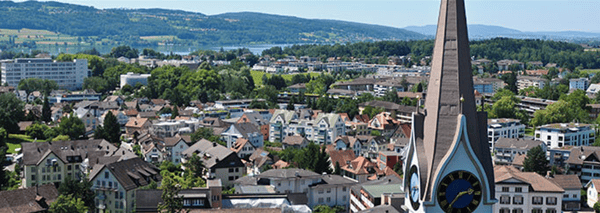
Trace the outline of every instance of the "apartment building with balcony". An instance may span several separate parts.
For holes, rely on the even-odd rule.
[[[315,116],[311,114],[307,115],[304,111],[300,111],[276,110],[270,121],[269,141],[273,142],[277,141],[282,142],[287,136],[300,135],[304,135],[307,140],[312,141],[318,144],[331,144],[338,136],[347,134],[346,133],[345,123],[339,114],[331,113],[320,113]]]
[[[589,146],[595,142],[595,128],[591,124],[571,123],[555,123],[541,126],[536,128],[535,133],[535,140],[539,140],[545,142],[549,148],[559,148],[565,146]]]
[[[582,184],[587,184],[590,180],[600,178],[600,165],[598,165],[600,153],[600,147],[588,146],[572,147],[569,156],[565,163],[570,175],[571,174],[579,175],[578,176]]]
[[[493,205],[493,213],[523,213],[536,212],[553,213],[562,212],[562,198],[565,190],[550,180],[534,172],[522,172],[511,166],[494,166],[495,190],[495,196],[499,202]]]
[[[11,86],[18,86],[21,79],[36,78],[54,80],[60,88],[72,90],[77,90],[82,88],[84,78],[89,76],[88,62],[87,59],[76,59],[72,61],[64,61],[66,62],[55,61],[49,58],[18,58],[20,59],[6,60],[1,61],[1,83]]]
[[[526,126],[520,122],[521,121],[516,119],[502,118],[496,119],[488,119],[488,138],[490,150],[494,150],[495,145],[497,141],[501,138],[522,138],[524,135]]]
[[[509,138],[501,138],[496,144],[494,151],[494,156],[493,156],[495,164],[511,164],[517,155],[524,155],[531,149],[535,147],[540,146],[546,153],[547,149],[546,144],[541,141],[521,139]]]

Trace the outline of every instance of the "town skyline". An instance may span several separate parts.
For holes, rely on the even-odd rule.
[[[437,20],[439,4],[437,0],[416,1],[412,0],[363,2],[330,0],[326,1],[310,1],[316,3],[310,3],[295,1],[203,1],[176,0],[167,2],[158,0],[144,1],[132,0],[117,1],[113,0],[103,1],[77,0],[59,0],[59,2],[92,6],[100,9],[117,8],[128,8],[132,9],[145,8],[156,8],[180,10],[202,13],[208,15],[241,12],[255,12],[313,19],[330,19],[402,28],[410,26],[422,26],[435,24]],[[469,20],[468,24],[475,24],[499,26],[529,32],[562,31],[576,31],[600,33],[600,26],[589,24],[600,21],[600,17],[595,12],[594,8],[598,8],[600,3],[596,1],[586,0],[567,1],[563,0],[545,1],[538,0],[512,1],[466,0],[466,9]]]

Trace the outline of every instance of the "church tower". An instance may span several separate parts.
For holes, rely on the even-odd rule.
[[[464,0],[442,0],[432,61],[432,66],[424,109],[420,112],[413,114],[412,132],[405,163],[404,184],[406,194],[405,206],[409,212],[451,212],[456,213],[479,212],[492,213],[492,206],[496,201],[494,197],[494,185],[493,168],[487,140],[487,114],[476,110],[473,85],[470,53],[465,10]]]

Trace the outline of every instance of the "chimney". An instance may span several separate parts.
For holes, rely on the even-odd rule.
[[[213,147],[216,147],[217,145],[217,143],[215,142],[213,142]]]

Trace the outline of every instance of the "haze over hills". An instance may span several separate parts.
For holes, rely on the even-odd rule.
[[[498,37],[502,37],[530,39],[539,39],[562,40],[591,39],[600,39],[600,33],[594,33],[574,31],[552,32],[525,32],[500,26],[482,25],[474,24],[468,26],[469,34],[469,39],[486,39]],[[436,25],[428,25],[424,26],[411,26],[403,28],[404,29],[430,36],[435,36],[436,30]]]
[[[110,39],[135,44],[144,44],[149,40],[140,40],[140,36],[173,36],[175,42],[194,43],[201,45],[229,45],[255,43],[321,43],[394,40],[424,39],[429,37],[408,30],[383,26],[331,20],[307,19],[295,17],[246,12],[221,14],[208,16],[204,14],[179,10],[157,9],[97,9],[92,7],[55,2],[42,2],[30,1],[19,3],[8,1],[0,1],[0,29],[33,29],[46,30],[72,36],[85,37],[96,36],[101,39]]]

